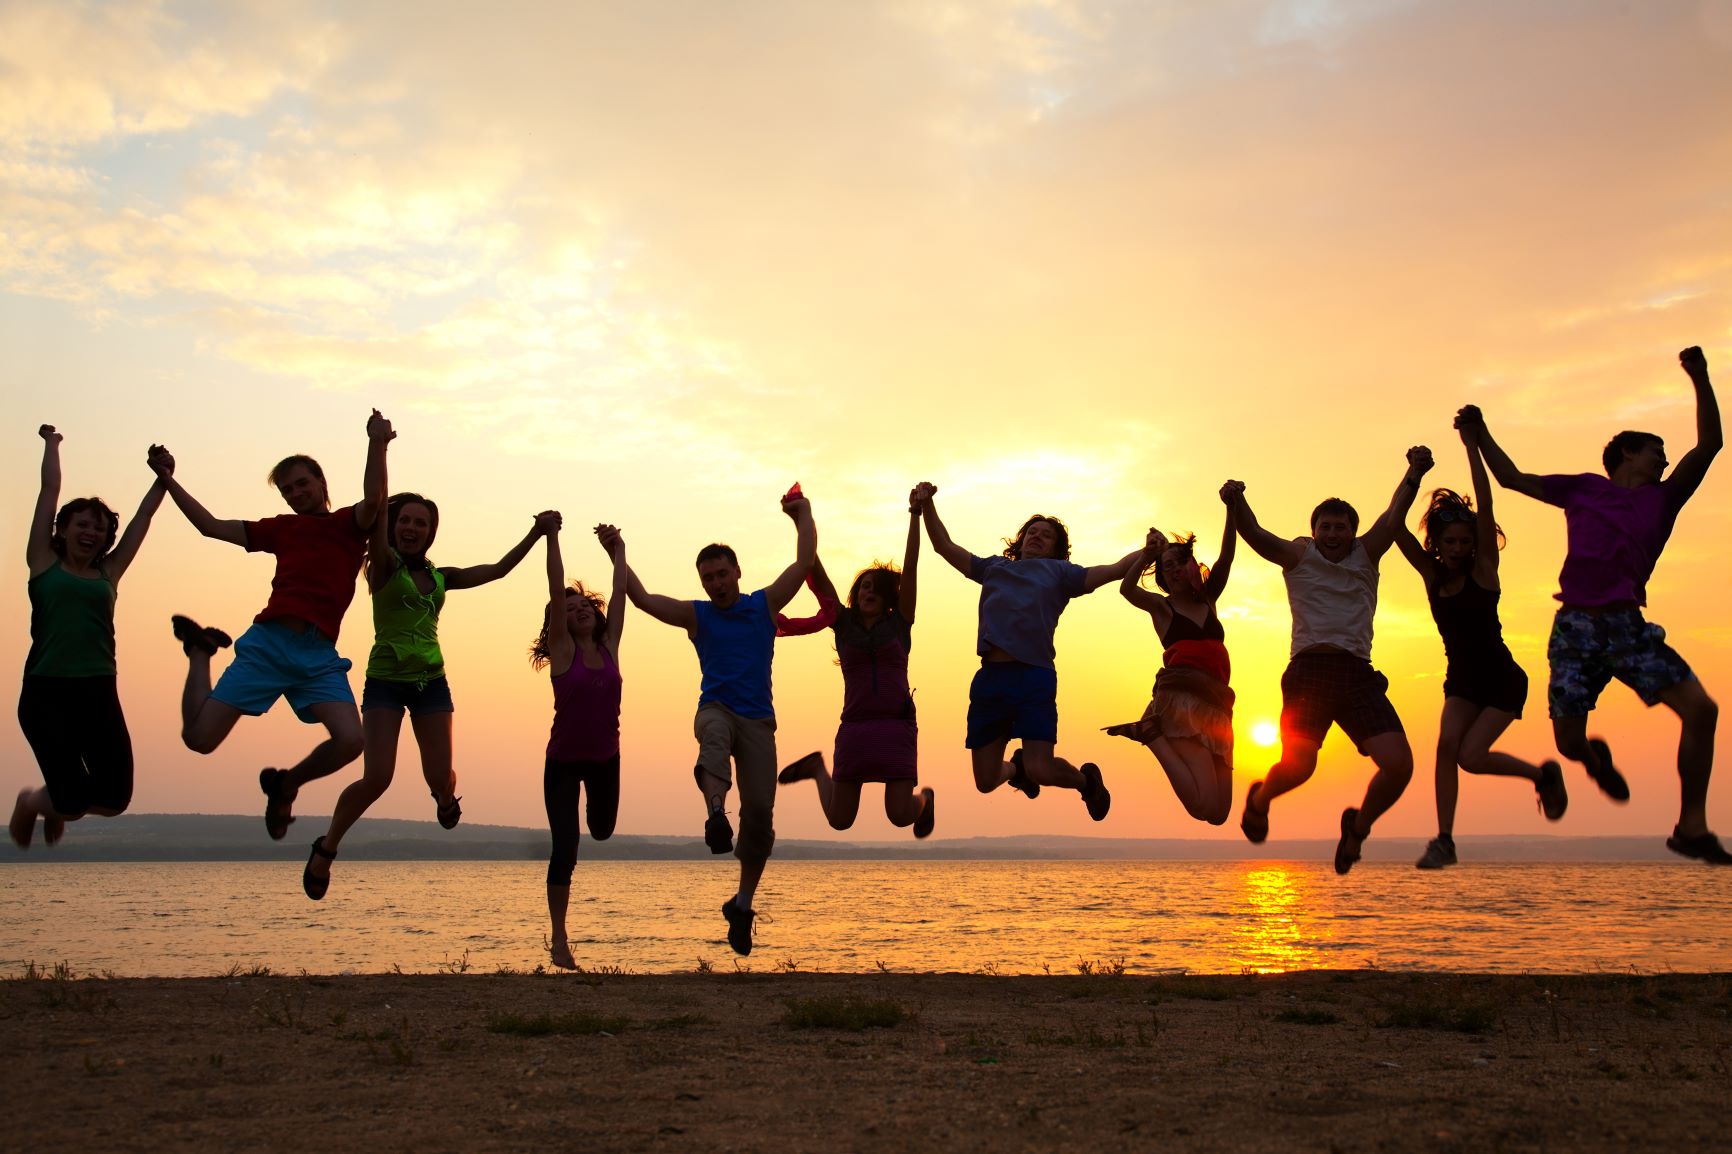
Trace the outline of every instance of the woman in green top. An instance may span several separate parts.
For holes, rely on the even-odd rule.
[[[20,725],[37,759],[46,785],[19,791],[8,834],[21,849],[31,845],[37,816],[43,819],[45,842],[58,843],[66,822],[90,813],[110,817],[126,810],[133,790],[133,760],[129,734],[117,695],[114,614],[117,584],[136,555],[167,489],[160,478],[149,488],[125,534],[116,542],[119,518],[99,497],[77,498],[56,510],[61,483],[59,452],[62,435],[50,424],[38,429],[44,443],[40,488],[27,543],[32,637],[18,710]]]
[[[453,829],[462,817],[453,764],[452,716],[454,708],[436,630],[446,592],[487,584],[508,574],[560,517],[554,512],[537,514],[530,531],[496,563],[465,567],[435,567],[426,556],[438,529],[438,506],[414,492],[391,495],[385,515],[374,520],[365,570],[373,608],[375,641],[367,666],[361,708],[364,743],[363,776],[340,794],[327,832],[313,842],[302,885],[309,898],[320,900],[328,890],[330,869],[344,835],[391,784],[403,717],[406,710],[421,754],[423,774],[435,801],[440,826]]]

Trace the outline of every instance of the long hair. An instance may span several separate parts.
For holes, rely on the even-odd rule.
[[[1183,534],[1172,534],[1172,541],[1151,566],[1144,570],[1143,576],[1153,576],[1156,584],[1164,593],[1171,594],[1171,590],[1162,571],[1162,563],[1168,555],[1177,554],[1186,564],[1194,559],[1196,538],[1194,533]],[[1198,567],[1201,580],[1206,582],[1209,574],[1209,567],[1200,563]]]
[[[1052,516],[1036,513],[1027,519],[1018,531],[1015,537],[1005,539],[1005,548],[1003,554],[1007,559],[1016,560],[1021,558],[1024,539],[1029,528],[1038,522],[1044,522],[1052,526],[1056,532],[1055,550],[1052,558],[1060,560],[1070,560],[1070,543],[1068,530],[1061,520]]]
[[[564,592],[565,598],[580,597],[588,601],[595,615],[595,624],[592,630],[592,641],[598,644],[602,642],[608,625],[605,599],[585,587],[581,581],[573,580]],[[530,662],[533,668],[539,671],[547,665],[551,658],[548,642],[548,636],[553,614],[554,602],[550,600],[545,607],[541,630],[529,650]]]
[[[118,515],[98,497],[76,498],[62,506],[56,513],[49,541],[50,548],[63,561],[66,556],[65,534],[72,518],[78,514],[93,511],[103,516],[107,523],[106,535],[95,560],[98,564],[105,559],[114,546],[117,536],[119,520]]]
[[[1427,507],[1419,519],[1423,549],[1437,564],[1442,565],[1439,543],[1447,525],[1464,522],[1473,534],[1477,550],[1477,530],[1479,514],[1473,508],[1470,498],[1447,488],[1439,488],[1432,491]],[[1494,525],[1499,550],[1504,547],[1506,539],[1501,527]]]
[[[853,610],[863,583],[869,581],[887,610],[896,606],[899,598],[901,572],[890,563],[876,562],[859,572],[850,586],[847,599],[848,609]]]

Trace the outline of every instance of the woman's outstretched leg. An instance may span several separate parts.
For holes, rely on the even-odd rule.
[[[1231,773],[1224,767],[1218,766],[1215,758],[1206,747],[1194,739],[1156,736],[1147,743],[1169,780],[1175,794],[1191,817],[1214,825],[1224,824],[1231,810]]]
[[[1472,774],[1514,777],[1529,781],[1533,786],[1545,817],[1553,821],[1561,819],[1567,808],[1567,790],[1560,763],[1550,760],[1538,766],[1510,755],[1490,749],[1516,719],[1514,713],[1488,707],[1480,710],[1462,738],[1457,759],[1461,770]]]
[[[368,710],[361,720],[365,743],[362,777],[346,787],[338,796],[329,826],[317,843],[323,852],[312,853],[307,868],[307,875],[316,881],[328,881],[332,861],[348,831],[388,789],[393,779],[403,713],[399,710]]]
[[[424,779],[436,803],[436,810],[441,826],[455,826],[455,818],[446,823],[455,808],[457,818],[461,815],[460,809],[456,809],[456,776],[453,763],[453,713],[441,712],[411,716],[410,721],[420,753]]]
[[[569,949],[566,924],[571,881],[578,853],[581,777],[575,765],[547,759],[544,770],[544,802],[552,841],[546,877],[547,899],[550,922],[550,953],[552,964],[562,969],[574,969],[576,964]]]

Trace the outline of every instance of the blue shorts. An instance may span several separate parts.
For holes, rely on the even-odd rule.
[[[234,657],[211,693],[211,697],[250,716],[266,714],[279,697],[286,698],[299,719],[307,723],[318,722],[310,711],[314,706],[332,702],[355,703],[347,675],[352,663],[336,653],[334,641],[310,626],[300,633],[279,621],[255,623],[235,642]]]
[[[1057,743],[1056,670],[1014,662],[983,662],[970,685],[966,746],[970,749],[982,748],[999,741],[1018,739]]]
[[[388,710],[399,716],[406,709],[411,717],[454,712],[454,705],[447,678],[442,676],[425,682],[392,681],[373,677],[364,678],[361,712]]]
[[[1635,691],[1646,706],[1653,707],[1666,690],[1694,676],[1688,664],[1665,643],[1665,629],[1646,621],[1635,607],[1593,614],[1579,609],[1561,608],[1556,614],[1548,645],[1550,668],[1548,703],[1551,718],[1587,717],[1595,707],[1600,694],[1614,676]]]

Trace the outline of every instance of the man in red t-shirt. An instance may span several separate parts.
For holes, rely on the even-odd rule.
[[[342,618],[351,600],[373,520],[384,503],[386,447],[395,435],[390,422],[374,409],[367,426],[369,444],[361,502],[332,511],[322,468],[313,458],[299,454],[280,461],[269,477],[293,512],[256,521],[220,520],[204,509],[172,475],[173,459],[165,448],[153,453],[151,462],[178,507],[203,536],[277,556],[270,599],[235,645],[235,657],[213,689],[210,658],[231,638],[179,615],[173,619],[174,631],[190,660],[182,701],[183,741],[193,751],[207,754],[218,748],[242,715],[263,715],[283,696],[303,722],[323,724],[329,736],[291,769],[261,769],[258,781],[267,798],[265,821],[270,837],[281,840],[292,820],[292,803],[303,784],[335,773],[363,753],[362,727],[347,676],[351,663],[337,654],[335,646]]]

